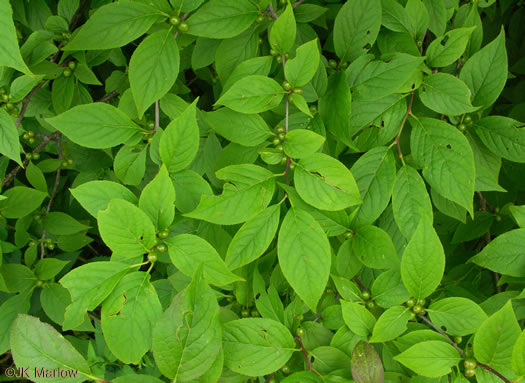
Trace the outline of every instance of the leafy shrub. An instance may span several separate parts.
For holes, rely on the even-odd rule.
[[[4,373],[39,382],[66,381],[131,382],[394,382],[518,382],[525,374],[525,337],[521,330],[525,316],[525,153],[524,40],[524,4],[508,0],[298,0],[144,0],[111,2],[107,0],[0,0],[1,172],[0,344]]]

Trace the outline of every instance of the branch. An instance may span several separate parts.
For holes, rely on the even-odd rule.
[[[118,93],[114,91],[111,92],[107,94],[97,101],[95,102],[106,102],[112,99],[117,96],[118,96]]]
[[[304,2],[304,0],[299,0],[295,2],[292,4],[292,7],[295,8]]]
[[[511,383],[511,381],[507,379],[501,374],[500,373],[489,366],[485,364],[481,363],[478,362],[477,365],[482,368],[490,372],[495,375],[499,378],[504,382],[507,383]]]
[[[70,23],[69,28],[70,31],[74,31],[77,27],[81,17],[86,9],[90,6],[91,0],[86,0],[77,10],[73,16]]]
[[[31,99],[35,94],[38,90],[39,90],[46,84],[48,80],[44,80],[35,86],[31,91],[22,101],[22,108],[18,117],[16,121],[16,125],[17,129],[20,126],[21,122],[24,117],[29,103]]]
[[[305,349],[300,336],[295,336],[295,341],[297,341],[298,342],[304,357],[307,367],[308,371],[312,371],[312,367],[309,359],[307,353],[306,349]]]
[[[155,123],[153,133],[157,132],[158,129],[160,124],[160,115],[159,100],[156,100],[155,103]]]
[[[269,375],[267,377],[265,381],[265,383],[269,383],[273,376],[274,376],[275,372],[274,372]]]
[[[267,10],[265,12],[266,15],[269,11],[274,20],[275,19],[278,19],[278,16],[275,11],[271,2],[268,6]]]

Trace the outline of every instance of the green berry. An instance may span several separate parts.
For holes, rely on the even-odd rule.
[[[8,102],[10,98],[9,95],[5,94],[3,94],[2,97],[1,96],[3,102],[6,103]]]
[[[263,15],[259,15],[258,17],[257,15],[256,22],[256,23],[260,23],[264,22],[265,18]]]
[[[348,239],[352,238],[353,234],[351,231],[348,231],[344,233],[344,237],[347,239]]]
[[[34,144],[35,140],[35,138],[31,137],[28,139],[28,143],[31,145]]]
[[[416,304],[416,300],[413,298],[409,298],[406,302],[407,307],[412,307]]]
[[[70,69],[68,69],[68,68],[64,70],[62,74],[63,74],[64,77],[70,77],[72,73]]]
[[[179,17],[177,16],[171,16],[169,19],[169,23],[174,26],[181,24],[179,23],[181,22]]]
[[[29,133],[24,133],[23,135],[23,139],[26,140],[28,140],[30,138],[28,134]]]
[[[268,382],[269,383],[277,383],[277,381],[275,377],[273,377],[269,379]]]
[[[465,377],[469,378],[475,376],[476,372],[475,369],[466,369],[465,372]]]
[[[276,132],[279,133],[285,133],[285,128],[279,125],[276,129]]]
[[[55,246],[52,242],[51,244],[47,244],[47,248],[52,251],[53,250],[55,249]]]
[[[168,238],[169,234],[169,231],[168,230],[164,230],[160,232],[159,231],[158,236],[159,238],[164,239]]]
[[[12,103],[8,102],[5,106],[6,106],[6,109],[10,111],[14,109],[15,105]]]
[[[455,343],[458,344],[462,343],[463,340],[461,336],[457,336],[459,337],[455,337],[454,340]]]
[[[465,359],[464,364],[465,369],[475,369],[477,365],[477,362],[473,359],[468,358],[470,359]]]
[[[26,133],[30,136],[28,137],[34,137],[35,135],[36,134],[32,131],[30,130]]]
[[[250,311],[246,309],[245,309],[241,311],[241,316],[244,318],[246,318],[250,316]]]
[[[368,300],[370,299],[370,292],[366,290],[362,292],[361,295],[363,299]]]
[[[296,335],[300,337],[303,337],[305,335],[305,331],[302,327],[298,327],[296,331]]]
[[[281,142],[282,141],[278,138],[275,138],[272,142],[272,144],[276,146],[280,144]]]
[[[283,165],[285,165],[287,162],[287,157],[283,157],[281,160],[280,164]]]
[[[314,105],[310,105],[309,109],[312,114],[314,114],[318,112],[318,108],[317,105],[313,104]]]
[[[154,253],[150,253],[147,258],[149,263],[155,263],[157,261],[158,257]]]
[[[334,59],[330,59],[328,62],[328,66],[331,68],[335,69],[336,68],[338,64],[336,60]]]
[[[281,369],[281,371],[282,373],[287,375],[291,373],[291,370],[289,366],[288,365],[284,365]]]
[[[295,164],[294,163],[290,163],[289,168],[290,170],[294,170],[295,168]]]
[[[2,95],[6,94],[6,89],[3,85],[1,88],[0,86],[0,95]]]
[[[33,240],[31,240],[28,244],[29,247],[32,247],[37,245],[37,242]]]
[[[45,239],[46,243],[50,244],[53,243],[53,239],[51,238],[47,238]]]
[[[68,67],[71,71],[75,70],[77,65],[75,61],[71,61],[68,63]]]
[[[422,313],[423,309],[424,308],[420,305],[418,305],[416,304],[412,309],[413,313],[418,314]]]
[[[62,163],[62,167],[65,168],[67,168],[69,166],[69,162],[66,160],[65,159]]]
[[[502,217],[499,215],[498,214],[495,218],[495,219],[497,222],[501,222],[502,221]]]
[[[278,55],[280,56],[276,56],[276,62],[279,64],[283,63],[282,62],[282,56]]]
[[[40,154],[38,153],[33,153],[32,155],[32,159],[34,160],[38,160],[40,158]]]
[[[279,52],[278,51],[274,49],[270,49],[270,54],[273,56],[278,56],[279,54]]]
[[[279,151],[283,151],[283,146],[279,144],[279,145],[276,146],[276,149]]]
[[[367,308],[370,309],[376,308],[375,307],[375,306],[374,302],[370,301],[369,300],[366,304]]]
[[[281,141],[282,141],[284,140],[286,135],[284,134],[286,133],[279,133],[278,136]]]
[[[40,280],[37,280],[36,283],[36,287],[42,288],[44,284],[44,282]]]
[[[293,93],[301,95],[299,94],[303,94],[304,90],[301,88],[294,88],[293,91]]]
[[[26,160],[30,160],[32,159],[32,155],[31,153],[27,153],[25,156]]]
[[[426,305],[426,299],[418,299],[416,303],[417,305],[424,306]]]
[[[327,288],[326,291],[327,294],[333,294],[334,292],[334,290],[330,288]]]
[[[187,32],[189,30],[189,26],[188,23],[185,22],[181,22],[178,26],[178,30],[181,32]]]
[[[464,132],[466,129],[467,128],[465,124],[463,123],[461,123],[457,125],[457,129],[461,131],[462,132]]]
[[[168,250],[167,249],[166,245],[162,244],[160,244],[156,246],[156,250],[160,253],[164,253]]]
[[[288,91],[292,89],[292,85],[291,83],[287,81],[283,81],[282,86],[286,91]]]
[[[424,43],[420,40],[417,41],[417,45],[420,49],[421,48],[423,44]]]
[[[416,318],[416,314],[412,312],[410,312],[410,316],[409,320],[415,320]]]
[[[153,121],[149,121],[146,126],[148,128],[146,129],[153,130],[154,130],[155,126],[155,123]]]
[[[259,317],[260,315],[258,311],[256,310],[252,310],[251,312],[251,316],[254,317]]]
[[[464,123],[468,125],[472,123],[473,121],[472,117],[470,115],[466,115],[463,120],[463,124]]]

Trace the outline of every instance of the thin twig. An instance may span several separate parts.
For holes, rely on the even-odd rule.
[[[395,144],[396,144],[398,150],[398,154],[399,158],[403,160],[403,156],[400,145],[400,138],[408,117],[410,115],[414,99],[414,91],[412,91],[408,105],[407,110],[402,120],[400,128],[395,140]]]
[[[118,96],[118,93],[114,91],[112,91],[107,94],[100,99],[95,102],[106,102],[112,99],[117,96]]]
[[[298,6],[304,2],[304,0],[299,0],[295,2],[292,4],[293,9],[294,8]]]
[[[298,342],[304,357],[307,367],[308,371],[312,371],[312,367],[309,359],[308,356],[306,349],[305,349],[300,336],[295,336],[295,341],[297,341]]]
[[[153,133],[154,133],[158,130],[160,123],[160,113],[159,100],[156,100],[155,103],[155,123]]]
[[[444,332],[430,321],[428,318],[423,315],[418,314],[418,317],[428,324],[430,326],[440,334],[446,338],[449,342],[458,352],[461,356],[462,357],[464,357],[464,353],[462,349],[458,347],[458,345],[451,339],[449,335]]]
[[[275,373],[274,371],[273,373],[272,373],[269,375],[267,377],[265,381],[265,383],[269,383],[270,381],[273,377]]]
[[[501,374],[500,373],[489,366],[485,364],[481,363],[478,362],[477,365],[482,368],[490,372],[495,375],[499,378],[504,382],[507,383],[511,383],[511,381],[506,378]]]
[[[46,84],[48,80],[44,80],[35,86],[31,91],[22,101],[22,108],[18,117],[16,121],[16,125],[17,129],[20,126],[21,122],[24,117],[29,103],[31,99],[35,94],[38,90],[39,90]]]
[[[181,17],[181,21],[184,21],[187,17],[189,14],[190,13],[186,13]],[[177,32],[176,30],[173,36],[174,39],[176,39],[179,33],[178,29]]]
[[[271,2],[268,6],[268,7],[265,13],[267,13],[269,11],[271,15],[274,19],[278,19],[278,16],[275,11]]]
[[[74,31],[77,27],[80,20],[85,10],[90,6],[91,0],[86,0],[77,10],[73,16],[70,23],[69,28],[70,31]]]
[[[358,285],[360,287],[361,291],[369,291],[369,290],[360,279],[357,275],[353,277],[353,278]]]

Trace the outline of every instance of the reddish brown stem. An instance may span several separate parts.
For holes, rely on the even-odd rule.
[[[304,359],[306,363],[308,371],[312,371],[312,367],[309,359],[308,356],[306,349],[305,349],[300,336],[296,336],[295,339],[296,342],[298,342],[300,347],[303,354]]]

